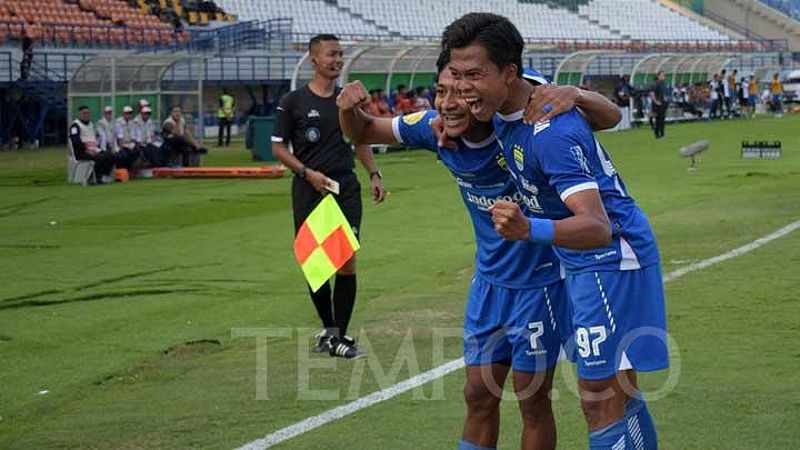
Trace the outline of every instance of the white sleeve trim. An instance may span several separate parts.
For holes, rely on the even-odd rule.
[[[401,118],[401,116],[397,116],[397,117],[392,118],[392,129],[394,136],[396,140],[399,144],[404,144],[400,131],[399,126],[400,126],[399,122]]]
[[[584,182],[586,183],[581,183],[573,186],[563,191],[560,195],[562,201],[566,201],[568,197],[578,192],[588,190],[599,190],[598,184],[595,182]]]
[[[274,135],[270,137],[272,142],[282,143],[284,142],[284,138],[277,136]]]

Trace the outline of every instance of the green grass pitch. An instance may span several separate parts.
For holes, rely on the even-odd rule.
[[[426,151],[399,152],[377,157],[391,194],[383,206],[365,202],[362,248],[358,255],[359,291],[352,331],[371,352],[371,358],[352,362],[309,353],[312,332],[319,325],[291,251],[290,177],[280,180],[135,180],[130,183],[87,188],[65,185],[64,149],[0,154],[0,448],[232,448],[461,356],[461,342],[457,335],[438,340],[435,333],[459,332],[472,266],[473,234],[451,175]],[[800,442],[798,374],[800,359],[800,230],[750,253],[675,280],[667,285],[669,330],[676,343],[674,362],[678,383],[664,398],[650,403],[663,449],[788,449]],[[666,139],[655,141],[648,129],[600,134],[630,190],[648,214],[659,240],[665,272],[726,252],[800,219],[800,117],[763,118],[753,120],[668,126]],[[464,373],[458,372],[278,445],[287,449],[328,448],[455,448],[465,414],[461,394]],[[555,410],[561,449],[585,448],[585,428],[569,376],[557,375]],[[784,155],[781,160],[743,160],[738,156],[741,139],[781,139]],[[517,448],[520,421],[514,400],[503,401],[500,448]],[[696,173],[687,172],[688,161],[678,158],[677,148],[699,139],[711,140],[711,149],[700,156]],[[256,371],[256,338],[232,335],[267,329],[285,336],[268,338],[266,373]],[[253,165],[245,150],[212,150],[206,165]],[[665,383],[666,373],[641,376],[643,387],[653,392]],[[443,353],[434,357],[434,342],[444,342]],[[315,399],[306,399],[301,384],[314,391]]]

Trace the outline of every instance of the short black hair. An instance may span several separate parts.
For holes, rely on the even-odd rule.
[[[333,34],[318,34],[311,38],[308,44],[308,52],[312,52],[317,45],[322,42],[327,41],[339,41],[338,37]]]
[[[505,68],[510,64],[516,64],[518,78],[522,73],[522,53],[524,49],[524,41],[519,31],[509,19],[503,16],[491,13],[468,13],[447,26],[444,31],[441,44],[443,49],[456,49],[463,48],[476,43],[484,47],[490,60],[501,68]]]
[[[85,105],[82,105],[78,107],[78,110],[79,112],[83,110],[89,110],[89,107]]]
[[[397,91],[400,91],[406,88],[408,86],[404,84],[398,84],[397,87]]]
[[[440,74],[447,66],[450,62],[450,49],[443,49],[439,55],[436,62],[437,74]]]

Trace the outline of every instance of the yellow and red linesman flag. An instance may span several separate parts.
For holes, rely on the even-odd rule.
[[[333,195],[326,195],[307,218],[298,231],[294,244],[294,253],[311,288],[315,292],[329,279],[353,256],[360,246],[348,222]]]

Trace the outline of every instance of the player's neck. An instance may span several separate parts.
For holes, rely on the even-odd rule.
[[[331,79],[315,74],[311,81],[308,84],[310,90],[315,94],[320,97],[326,98],[332,96],[335,90],[335,79]]]
[[[533,90],[533,86],[522,78],[517,78],[509,88],[510,93],[504,104],[501,107],[498,112],[504,115],[511,114],[524,109]]]
[[[479,143],[484,141],[489,138],[493,132],[493,128],[491,123],[487,123],[479,122],[480,123],[473,124],[470,129],[462,134],[462,138],[467,141],[474,143]]]

